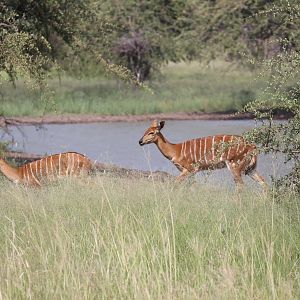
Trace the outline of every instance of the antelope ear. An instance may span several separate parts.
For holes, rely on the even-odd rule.
[[[165,123],[165,121],[160,121],[159,124],[159,129],[162,129],[164,127]]]
[[[153,127],[159,127],[158,121],[157,120],[153,120],[153,121],[150,126]]]

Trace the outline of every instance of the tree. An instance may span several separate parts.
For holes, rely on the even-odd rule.
[[[123,80],[134,83],[138,83],[134,76],[126,68],[111,63],[101,54],[105,52],[104,48],[107,46],[107,32],[111,30],[111,26],[103,16],[99,20],[99,15],[94,8],[94,2],[91,0],[72,0],[68,1],[52,0],[37,1],[31,0],[7,0],[0,4],[0,72],[8,74],[13,83],[18,75],[31,80],[35,86],[45,89],[46,83],[45,79],[48,71],[55,67],[66,67],[65,62],[68,55],[77,58],[84,53],[95,61],[102,64],[107,71],[116,75]]]
[[[195,1],[191,0],[194,5],[195,24],[187,34],[186,38],[194,41],[186,51],[191,51],[194,57],[210,59],[222,56],[228,60],[238,60],[243,63],[245,54],[256,58],[269,58],[279,53],[287,47],[300,50],[300,19],[291,19],[289,12],[291,6],[297,4],[297,0],[238,0],[216,1],[207,0],[201,1]],[[282,42],[283,40],[288,41],[288,45]],[[274,7],[278,8],[275,13]]]
[[[126,1],[116,0],[111,1],[105,0],[97,1],[99,14],[108,19],[109,23],[114,24],[114,28],[108,36],[109,46],[105,55],[113,61],[122,64],[132,71],[140,81],[148,79],[152,70],[157,68],[162,64],[171,61],[176,62],[186,57],[182,50],[180,37],[183,32],[188,29],[192,20],[192,9],[188,1],[182,0],[146,0],[140,1],[130,0]]]

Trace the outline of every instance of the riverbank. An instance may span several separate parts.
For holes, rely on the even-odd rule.
[[[252,115],[248,113],[222,113],[216,112],[212,113],[190,112],[191,113],[183,112],[177,112],[173,113],[162,113],[154,114],[132,115],[107,115],[85,114],[77,114],[45,115],[40,117],[36,116],[36,117],[25,116],[21,117],[6,117],[0,116],[0,127],[3,127],[11,125],[28,125],[51,124],[73,124],[88,123],[111,122],[135,122],[148,121],[156,119],[161,120],[235,120],[240,120],[253,119]],[[273,119],[286,119],[289,117],[287,114],[279,113]]]
[[[155,119],[174,120],[223,120],[246,119],[250,119],[253,117],[249,114],[219,113],[203,113],[193,112],[189,113],[181,112],[175,113],[165,113],[137,115],[107,115],[85,114],[73,114],[51,115],[46,115],[39,117],[32,117],[28,116],[18,117],[6,117],[0,116],[0,128],[8,125],[27,125],[50,124],[61,124],[84,123],[111,122],[130,122],[147,121]]]

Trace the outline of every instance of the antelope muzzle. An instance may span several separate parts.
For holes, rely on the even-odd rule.
[[[139,141],[139,145],[142,146],[146,143],[143,142],[143,138],[142,137]]]

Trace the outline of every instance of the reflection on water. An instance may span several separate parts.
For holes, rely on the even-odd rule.
[[[114,122],[112,123],[76,124],[58,125],[45,125],[41,127],[29,126],[10,127],[11,134],[14,138],[13,150],[23,151],[31,153],[42,154],[50,154],[68,151],[76,151],[85,154],[92,159],[98,161],[112,163],[121,166],[138,169],[155,171],[157,170],[166,171],[174,174],[178,174],[177,169],[166,159],[162,155],[154,145],[139,146],[138,141],[149,126],[150,122]],[[189,139],[203,136],[219,134],[240,134],[254,126],[254,122],[250,120],[231,121],[167,121],[165,126],[162,132],[170,142],[176,143]],[[286,166],[282,164],[282,160],[277,157],[265,156],[261,156],[258,163],[258,169],[262,175],[269,179],[271,175],[274,176],[285,173]],[[212,172],[208,177],[207,171],[200,175],[201,179],[215,180],[233,182],[228,170],[223,169]],[[2,140],[10,139],[7,135],[3,135]]]

